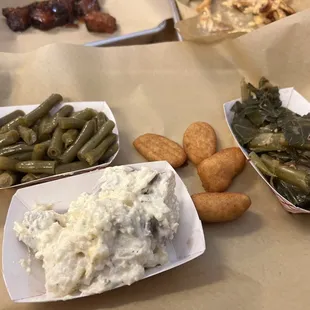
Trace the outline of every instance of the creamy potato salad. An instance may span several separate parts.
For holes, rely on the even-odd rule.
[[[45,272],[46,286],[46,291],[54,296],[63,297],[78,293],[85,295],[102,292],[124,284],[128,285],[144,277],[145,269],[164,264],[168,261],[166,242],[174,237],[178,227],[179,217],[179,207],[175,192],[175,177],[171,171],[159,172],[146,167],[136,170],[129,167],[116,167],[105,169],[98,186],[93,192],[81,194],[76,200],[71,202],[67,212],[63,214],[38,206],[33,210],[25,213],[23,221],[15,224],[14,229],[19,240],[32,250],[36,259],[42,260]]]

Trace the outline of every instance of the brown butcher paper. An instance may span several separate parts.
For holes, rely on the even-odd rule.
[[[209,122],[214,128],[218,137],[218,149],[236,145],[224,119],[223,103],[239,97],[239,85],[242,75],[254,83],[263,75],[281,87],[293,87],[306,98],[310,100],[310,11],[305,11],[229,42],[221,43],[215,46],[199,45],[191,43],[168,43],[146,46],[98,49],[72,45],[50,45],[26,54],[0,54],[0,105],[38,104],[50,94],[56,92],[73,101],[107,101],[115,116],[120,133],[121,151],[113,164],[141,163],[144,159],[133,149],[132,142],[138,135],[148,132],[162,134],[180,143],[184,132],[190,123],[198,120]],[[229,310],[306,310],[310,302],[309,286],[310,272],[309,266],[310,250],[310,217],[306,215],[291,215],[283,209],[269,188],[248,164],[246,170],[235,179],[228,191],[245,193],[251,197],[252,206],[239,220],[230,223],[204,226],[207,248],[204,255],[178,268],[132,285],[99,295],[72,301],[46,304],[15,304],[10,300],[2,279],[0,281],[0,310],[53,310],[96,310],[103,309],[126,310],[174,310],[204,309]],[[203,190],[193,165],[189,164],[177,170],[192,195]],[[0,236],[2,232],[9,203],[14,190],[0,191]]]

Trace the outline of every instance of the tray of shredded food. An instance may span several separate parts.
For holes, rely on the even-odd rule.
[[[265,78],[260,78],[258,88],[242,79],[241,86],[241,98],[224,104],[225,117],[231,131],[243,152],[252,165],[273,191],[284,208],[291,213],[310,213],[310,121],[310,106],[308,101],[293,88],[280,89],[272,84]]]
[[[172,0],[177,4],[172,6],[176,28],[185,40],[192,40],[210,43],[219,40],[236,37],[277,21],[296,13],[296,1],[276,0],[184,0]]]
[[[120,287],[157,274],[183,264],[201,255],[205,250],[205,242],[202,226],[190,196],[183,182],[170,165],[166,162],[153,162],[107,168],[18,190],[12,199],[5,224],[2,258],[4,280],[11,299],[16,302],[41,302],[71,299],[100,293]]]
[[[78,102],[62,103],[63,97],[58,94],[52,94],[43,102],[39,105],[0,107],[0,189],[15,187],[19,187],[56,179],[66,176],[108,166],[115,158],[119,150],[118,130],[114,116],[108,105],[104,102]]]

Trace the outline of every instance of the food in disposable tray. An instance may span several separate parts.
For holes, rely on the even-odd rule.
[[[62,177],[74,173],[105,167],[110,164],[119,151],[118,131],[114,117],[107,104],[103,102],[60,103],[63,98],[58,94],[53,94],[39,106],[21,106],[0,108],[0,146],[0,188],[6,188],[26,185]]]
[[[85,22],[87,31],[103,33],[113,33],[117,28],[116,19],[112,16],[105,12],[102,12],[98,0],[49,0],[47,1],[34,2],[22,7],[8,7],[2,9],[2,14],[6,19],[7,24],[10,29],[15,32],[22,32],[26,30],[31,26],[38,29],[45,31],[62,26],[78,28],[79,26],[78,21]]]
[[[2,256],[4,280],[11,299],[17,302],[39,302],[71,299],[99,293],[119,287],[157,274],[183,264],[201,255],[205,249],[204,233],[192,200],[183,182],[170,165],[166,162],[152,162],[107,168],[18,190],[12,199],[5,224]],[[40,261],[44,260],[44,269]]]
[[[241,98],[224,104],[225,117],[230,128],[242,151],[256,170],[272,189],[282,205],[288,211],[294,213],[310,213],[310,170],[309,139],[310,133],[309,102],[304,98],[293,88],[281,89],[273,85],[266,78],[261,78],[258,88],[242,79],[241,86]]]

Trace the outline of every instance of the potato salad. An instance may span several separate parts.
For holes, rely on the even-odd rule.
[[[102,292],[123,285],[129,285],[143,278],[145,274],[145,269],[168,263],[166,243],[173,238],[177,231],[179,223],[179,206],[175,191],[175,178],[172,171],[161,172],[145,167],[135,170],[129,167],[114,167],[105,169],[97,186],[92,192],[81,194],[76,200],[71,202],[66,213],[60,214],[49,208],[37,206],[32,210],[25,213],[23,220],[15,223],[14,228],[18,239],[24,243],[34,254],[36,259],[42,260],[45,272],[46,292],[56,297],[64,297],[78,294],[87,295]]]

